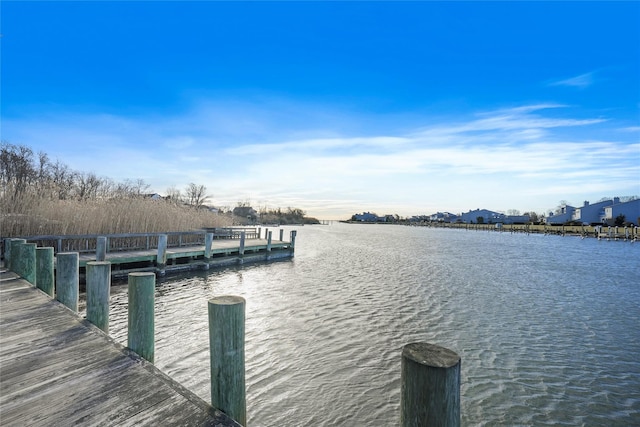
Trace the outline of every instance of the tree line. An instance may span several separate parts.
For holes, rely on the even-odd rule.
[[[11,206],[18,206],[17,200],[28,196],[48,200],[68,200],[85,201],[103,199],[123,199],[144,197],[149,191],[150,186],[143,179],[127,180],[117,182],[109,178],[99,176],[92,172],[77,171],[58,160],[53,161],[45,152],[35,153],[30,147],[1,141],[0,146],[0,182],[2,186],[0,196],[7,212],[11,213]],[[203,206],[210,197],[205,186],[190,183],[182,192],[174,187],[170,188],[165,199],[175,204],[184,204],[196,207]]]
[[[57,202],[71,201],[87,206],[93,202],[109,200],[140,200],[148,198],[151,186],[142,179],[128,179],[120,182],[88,172],[74,170],[59,160],[54,161],[44,152],[35,152],[30,147],[2,141],[0,145],[0,213],[7,215],[33,215],[34,206],[45,202]],[[318,223],[318,219],[306,217],[306,212],[298,208],[274,209],[260,208],[256,212],[247,201],[240,202],[234,210],[221,208],[218,212],[237,224],[275,223],[284,224]],[[168,188],[164,197],[160,196],[165,202],[177,207],[206,208],[211,196],[204,185],[190,183],[182,190],[175,187]]]

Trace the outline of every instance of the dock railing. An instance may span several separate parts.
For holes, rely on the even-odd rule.
[[[258,239],[260,235],[260,228],[234,227],[231,228],[206,228],[202,230],[154,233],[130,233],[108,234],[64,235],[41,235],[20,237],[30,242],[35,243],[40,247],[53,247],[56,254],[63,252],[94,253],[100,243],[99,238],[106,238],[106,252],[116,252],[154,249],[158,247],[159,236],[167,235],[167,248],[178,247],[204,245],[207,233],[213,233],[213,239],[239,239],[244,231],[246,239]]]

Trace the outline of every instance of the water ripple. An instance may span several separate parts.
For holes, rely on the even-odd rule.
[[[462,422],[464,426],[611,425],[640,425],[640,341],[638,337],[640,306],[640,245],[556,237],[388,226],[333,226],[299,228],[295,260],[174,277],[158,283],[156,298],[156,366],[208,401],[209,391],[207,300],[215,295],[234,294],[247,298],[246,355],[248,422],[251,426],[352,425],[397,425],[399,420],[400,382],[400,356],[403,345],[415,341],[429,341],[453,349],[462,356]],[[126,345],[126,286],[112,289],[111,335]]]

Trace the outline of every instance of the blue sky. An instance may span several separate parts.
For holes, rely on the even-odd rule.
[[[162,195],[170,187],[182,189],[191,182],[206,185],[213,205],[233,207],[240,201],[268,207],[298,207],[319,218],[345,218],[362,211],[405,216],[446,211],[457,213],[477,208],[546,212],[564,199],[576,205],[608,196],[640,196],[640,2],[17,2],[1,2],[2,140],[39,149],[77,170],[95,173],[116,180],[143,179]]]

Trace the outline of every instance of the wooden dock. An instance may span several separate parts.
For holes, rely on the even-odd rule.
[[[293,254],[290,242],[272,242],[270,245],[266,239],[252,239],[246,241],[242,249],[238,240],[214,240],[211,244],[210,254],[207,258],[205,245],[184,246],[168,248],[166,252],[166,265],[162,267],[163,272],[174,272],[186,270],[203,269],[255,262],[268,261],[291,258]],[[110,252],[106,253],[105,261],[109,261],[112,266],[112,275],[116,277],[125,277],[128,273],[136,271],[159,271],[157,260],[158,256],[157,249],[145,249],[130,251]],[[95,253],[79,253],[79,265],[82,271],[88,262],[96,260]]]
[[[104,235],[50,235],[21,237],[28,243],[35,243],[39,247],[52,247],[55,254],[66,252],[78,252],[79,258],[80,277],[83,281],[86,264],[91,261],[107,261],[111,263],[112,277],[126,277],[130,272],[152,271],[161,276],[167,273],[188,270],[204,269],[256,262],[272,261],[292,258],[294,254],[295,238],[295,231],[291,231],[291,241],[283,240],[283,230],[280,228],[279,239],[272,239],[272,233],[264,229],[264,238],[261,238],[262,228],[242,228],[208,229],[197,231],[158,233],[135,233]],[[10,241],[15,239],[5,238],[2,258],[6,260],[10,250]]]
[[[2,270],[0,274],[0,426],[47,426],[88,425],[115,426],[168,425],[238,427],[237,423],[174,381],[151,364],[114,341],[101,331],[13,273]]]

